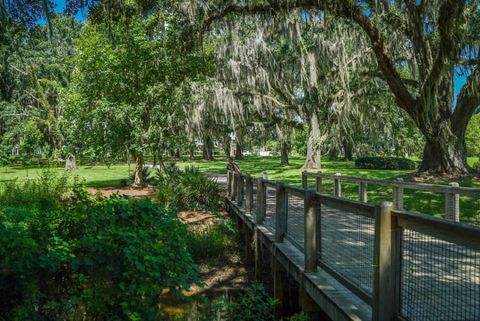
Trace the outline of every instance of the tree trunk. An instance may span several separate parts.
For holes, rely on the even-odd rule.
[[[307,143],[307,154],[305,162],[302,168],[303,170],[312,169],[321,169],[321,151],[322,139],[321,135],[317,116],[314,114],[311,118],[309,128],[309,135]]]
[[[443,133],[439,133],[433,137],[426,139],[422,161],[419,172],[427,172],[433,174],[451,174],[455,175],[462,174],[466,174],[470,171],[467,162],[466,151],[464,139],[465,132],[464,130],[459,132],[455,135]]]
[[[289,165],[288,152],[288,147],[289,149],[288,142],[284,141],[281,144],[281,165],[284,166]]]
[[[336,160],[338,159],[339,151],[336,145],[331,145],[329,150],[328,153],[328,159],[331,160]]]
[[[352,161],[353,159],[353,147],[354,147],[352,142],[346,139],[345,138],[342,142],[343,147],[344,151],[344,160],[347,161]]]
[[[195,148],[191,147],[189,149],[189,156],[190,160],[193,160],[195,156]]]
[[[180,149],[178,147],[175,151],[175,157],[178,161],[181,157]]]
[[[223,146],[224,152],[226,157],[230,157],[231,155],[231,141],[230,134],[227,134],[223,142]]]
[[[144,164],[144,157],[142,153],[134,154],[136,166],[135,169],[135,177],[133,186],[137,187],[141,187],[144,186],[143,168]]]
[[[242,146],[238,140],[236,140],[235,157],[236,160],[238,160],[242,159]]]
[[[203,152],[203,159],[206,160],[213,160],[213,143],[210,137],[208,137],[204,139]]]

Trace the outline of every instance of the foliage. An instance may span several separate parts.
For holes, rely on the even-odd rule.
[[[480,156],[480,113],[478,113],[474,116],[473,116],[468,125],[465,137],[467,149],[468,156],[476,157]]]
[[[363,169],[377,169],[400,170],[414,170],[417,166],[415,162],[409,159],[404,158],[386,157],[363,157],[355,160],[355,167]]]
[[[157,314],[156,305],[159,296],[166,287],[175,292],[188,288],[191,283],[198,282],[197,270],[185,244],[186,228],[176,217],[176,213],[163,210],[149,201],[115,197],[95,200],[88,197],[82,189],[76,188],[69,202],[46,210],[34,207],[1,207],[0,212],[0,283],[0,319],[11,320],[53,320],[83,318],[91,320],[154,320]]]
[[[475,163],[473,165],[473,169],[477,171],[478,172],[480,172],[480,157],[479,160]]]
[[[278,302],[270,296],[268,294],[262,286],[258,284],[253,284],[249,289],[246,294],[243,295],[235,302],[226,305],[226,319],[230,321],[274,321],[273,313],[273,309]]]
[[[157,196],[157,201],[167,208],[190,209],[204,209],[217,210],[221,205],[220,188],[214,179],[205,176],[196,167],[186,167],[182,173],[174,164],[164,166],[162,169],[158,169],[156,174]]]
[[[73,186],[68,181],[68,176],[65,174],[59,175],[52,171],[47,169],[41,171],[38,177],[20,182],[16,180],[3,183],[0,187],[0,205],[7,207],[29,207],[42,209],[46,209],[58,206],[65,198]],[[77,186],[78,182],[76,179],[73,185]]]
[[[212,225],[202,229],[192,229],[188,234],[186,240],[189,251],[195,260],[221,259],[227,256],[231,247],[235,246],[233,241],[234,235],[227,230],[223,225]]]

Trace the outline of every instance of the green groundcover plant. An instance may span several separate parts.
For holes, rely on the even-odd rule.
[[[157,186],[157,200],[160,204],[164,204],[168,208],[176,208],[184,210],[189,209],[198,209],[217,210],[222,204],[220,194],[220,187],[214,179],[207,177],[200,172],[198,168],[194,167],[186,167],[183,172],[177,168],[174,164],[168,164],[161,169],[157,170],[155,182]]]
[[[176,217],[176,213],[159,207],[148,200],[142,200],[114,197],[107,199],[92,199],[79,185],[75,185],[71,194],[60,202],[44,206],[35,197],[46,199],[44,194],[30,194],[32,201],[21,207],[5,193],[0,194],[0,253],[0,320],[138,320],[154,320],[158,318],[157,308],[159,295],[167,288],[177,293],[195,283],[199,283],[198,270],[189,253],[185,242],[187,229]],[[17,187],[17,192],[21,194],[23,189]]]

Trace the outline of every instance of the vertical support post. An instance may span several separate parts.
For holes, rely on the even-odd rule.
[[[321,193],[322,193],[322,177],[319,175],[321,175],[321,171],[318,172],[319,176],[316,177],[316,192]]]
[[[253,201],[253,181],[251,176],[249,174],[245,179],[245,185],[246,183],[245,190],[246,193],[245,198],[245,213],[250,214],[252,213]]]
[[[240,208],[243,204],[244,194],[244,177],[240,174],[238,174],[237,187],[237,204]]]
[[[366,181],[362,180],[360,180],[359,183],[359,201],[362,202],[367,203],[368,201],[368,185]]]
[[[374,277],[373,300],[373,321],[389,321],[394,320],[396,303],[395,304],[396,292],[396,269],[394,255],[394,249],[397,247],[395,243],[395,236],[392,219],[393,204],[390,202],[383,202],[375,207],[375,237],[374,260]]]
[[[318,242],[317,237],[317,203],[315,199],[315,190],[311,189],[307,189],[304,196],[305,224],[305,242],[304,246],[305,264],[305,272],[317,272],[317,267],[318,251],[317,246]]]
[[[227,176],[227,196],[230,197],[231,197],[232,187],[232,179],[233,173],[232,171],[228,171]]]
[[[263,261],[262,246],[260,238],[260,234],[257,227],[255,227],[254,234],[254,242],[255,262],[255,279],[257,282],[261,282],[262,278],[263,266]]]
[[[276,205],[275,228],[275,242],[283,242],[283,240],[287,230],[287,224],[288,196],[285,185],[281,182],[277,182],[276,187]]]
[[[258,226],[258,224],[263,224],[266,214],[266,187],[264,182],[262,178],[258,178],[257,193],[257,207],[256,211],[255,222]]]
[[[236,201],[237,195],[237,190],[238,178],[238,174],[234,172],[233,175],[232,180],[232,184],[231,199],[232,201]]]
[[[394,209],[399,210],[403,210],[404,208],[404,187],[398,184],[394,183],[393,188],[393,201]],[[403,178],[397,178],[396,180],[397,182],[401,183],[403,182]]]
[[[334,182],[334,196],[339,197],[343,196],[342,195],[341,184],[340,176],[342,175],[340,173],[336,173],[335,175]]]
[[[302,174],[302,188],[304,189],[308,189],[308,173],[305,171],[303,171]]]
[[[285,283],[284,273],[282,270],[282,268],[278,262],[276,257],[272,256],[273,284],[274,299],[279,303],[274,306],[274,316],[275,320],[280,320],[283,314],[284,298],[284,286],[285,288],[284,281]]]
[[[249,229],[247,225],[245,223],[244,228],[244,240],[245,250],[244,248],[245,256],[245,261],[247,265],[251,266],[251,263],[252,265],[254,259],[253,246],[254,238],[253,240],[254,234]]]
[[[446,213],[445,218],[452,221],[459,222],[460,220],[460,198],[458,193],[452,192],[448,192],[446,193],[445,204],[445,208]],[[455,182],[451,182],[453,183],[449,183],[449,186],[454,187],[459,187],[459,184]]]

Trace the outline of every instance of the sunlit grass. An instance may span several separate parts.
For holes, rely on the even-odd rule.
[[[249,157],[237,161],[243,173],[255,176],[259,176],[266,172],[269,178],[275,181],[280,180],[292,185],[301,186],[301,169],[304,159],[299,157],[291,157],[289,166],[281,166],[279,157]],[[81,166],[76,170],[69,173],[72,177],[76,175],[85,180],[88,187],[114,186],[124,182],[133,171],[133,166],[129,169],[128,164],[118,164],[108,167],[103,165],[89,166]],[[406,209],[442,217],[445,212],[445,195],[412,190],[405,190],[404,204]],[[337,173],[353,176],[365,176],[369,178],[393,180],[397,177],[412,173],[412,171],[392,170],[372,170],[356,169],[353,162],[323,160],[322,165],[322,172],[332,174]],[[463,220],[473,220],[480,224],[480,197],[461,197],[461,216]],[[191,165],[199,167],[202,171],[214,173],[226,173],[226,161],[224,158],[213,161],[196,160],[177,162],[180,167]],[[369,203],[375,204],[385,200],[392,201],[392,189],[383,186],[369,185],[368,190]],[[19,167],[0,167],[0,182],[27,178],[27,169]],[[358,200],[358,184],[343,183],[342,188],[343,196],[352,199]],[[462,186],[480,188],[480,180],[468,178],[455,180]],[[324,179],[324,192],[333,193],[333,181]],[[42,168],[29,168],[28,173],[28,178],[34,178],[41,172]],[[449,184],[448,180],[435,180],[430,183]],[[63,168],[54,168],[53,170],[59,173],[64,172]],[[469,158],[469,164],[476,162],[477,158]],[[309,184],[314,184],[313,179]]]

